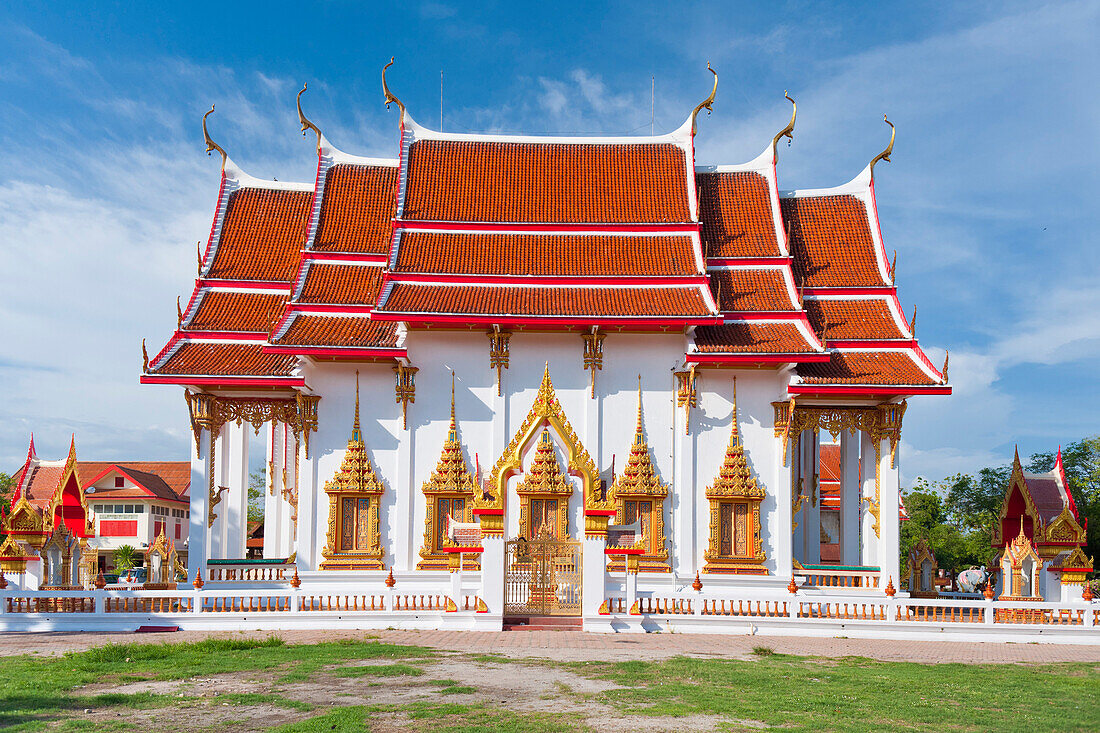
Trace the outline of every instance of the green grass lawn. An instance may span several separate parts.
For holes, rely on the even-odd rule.
[[[658,662],[588,663],[525,662],[465,655],[471,673],[462,680],[435,679],[427,672],[440,655],[431,649],[362,641],[289,646],[276,638],[265,640],[208,640],[194,644],[110,645],[58,658],[0,657],[0,729],[16,731],[104,729],[142,729],[127,719],[135,712],[161,711],[177,725],[210,701],[187,691],[170,694],[109,692],[109,686],[152,680],[188,680],[238,672],[265,680],[266,693],[222,694],[217,701],[235,714],[260,705],[279,707],[290,722],[275,729],[287,731],[368,730],[374,715],[398,715],[409,730],[468,731],[548,731],[588,729],[576,704],[637,718],[641,730],[656,716],[720,715],[729,730],[760,723],[795,731],[911,729],[916,730],[1100,730],[1100,664],[1069,664],[1042,666],[886,663],[857,658],[826,660],[773,655],[762,649],[751,661],[677,658]],[[512,709],[494,699],[479,699],[479,665],[508,665],[507,675],[522,675],[531,664],[554,666],[580,677],[609,682],[600,692],[578,695],[563,683],[545,692],[570,699],[575,711],[556,714]],[[341,680],[355,684],[360,697],[389,684],[415,685],[421,700],[385,705],[318,705],[295,689],[298,683]],[[121,713],[92,725],[83,713],[84,708]],[[96,683],[109,685],[101,695],[78,695],[79,687]],[[222,721],[218,729],[235,729],[234,723]]]

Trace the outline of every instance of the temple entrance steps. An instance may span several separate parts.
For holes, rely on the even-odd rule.
[[[504,617],[503,622],[503,631],[579,631],[583,629],[583,620],[579,617],[545,616],[529,616],[525,617]]]

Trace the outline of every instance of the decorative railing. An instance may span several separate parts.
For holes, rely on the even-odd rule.
[[[1083,601],[1059,603],[955,599],[928,599],[881,595],[874,598],[858,590],[851,596],[804,594],[796,588],[795,593],[772,590],[728,590],[667,593],[640,591],[607,597],[600,611],[602,615],[651,618],[718,617],[803,622],[839,622],[859,624],[932,625],[1042,626],[1100,628],[1100,603]]]
[[[795,571],[795,577],[804,578],[804,587],[829,588],[868,589],[878,589],[880,585],[880,568],[876,566],[843,566],[821,565],[804,565],[803,568]]]
[[[285,559],[215,559],[207,561],[207,582],[289,582],[296,570],[296,564]]]

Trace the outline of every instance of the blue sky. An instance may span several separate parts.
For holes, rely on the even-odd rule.
[[[918,304],[918,337],[937,364],[948,347],[955,396],[913,399],[905,420],[902,473],[935,478],[1009,460],[1016,442],[1024,455],[1099,432],[1100,301],[1097,191],[1100,185],[1100,106],[1094,86],[1100,67],[1100,3],[912,3],[900,10],[887,3],[622,4],[405,3],[396,11],[347,2],[238,5],[189,3],[181,11],[143,4],[35,4],[0,9],[0,248],[6,264],[0,316],[0,468],[19,465],[32,429],[41,455],[60,458],[75,430],[80,454],[88,459],[185,458],[189,433],[179,389],[138,386],[141,337],[157,349],[175,327],[174,299],[193,287],[195,243],[208,233],[217,187],[218,163],[202,154],[200,115],[216,101],[210,132],[242,168],[259,177],[311,181],[315,166],[314,147],[298,134],[293,95],[308,80],[307,113],[337,146],[353,154],[396,155],[396,112],[383,107],[378,72],[392,54],[391,86],[421,123],[438,126],[442,70],[445,130],[543,133],[646,133],[650,124],[650,79],[654,78],[656,131],[676,128],[709,89],[708,60],[722,77],[713,114],[700,120],[698,163],[740,163],[757,155],[790,115],[782,93],[787,88],[800,104],[794,144],[780,149],[780,188],[827,187],[851,180],[888,140],[884,111],[899,127],[893,162],[877,167],[876,186],[887,249],[898,249],[900,296],[907,313]]]

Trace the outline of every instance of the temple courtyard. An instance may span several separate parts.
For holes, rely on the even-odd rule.
[[[212,730],[677,731],[746,730],[776,727],[792,730],[954,729],[959,730],[1100,730],[1100,645],[978,643],[692,634],[598,635],[564,631],[495,632],[383,631],[366,632],[192,632],[135,634],[0,634],[3,676],[0,680],[0,728],[7,730]]]

